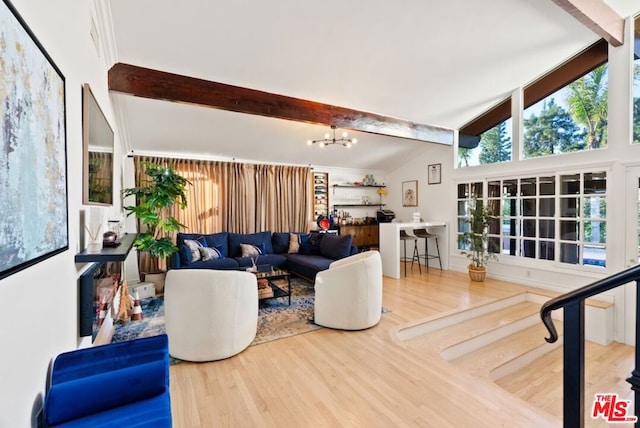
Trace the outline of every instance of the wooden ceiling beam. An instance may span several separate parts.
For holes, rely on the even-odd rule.
[[[625,19],[618,14],[607,4],[601,0],[553,0],[553,2],[559,6],[592,31],[606,40],[610,44],[615,47],[621,46],[624,42],[624,31]]]
[[[266,92],[141,67],[122,63],[115,63],[108,72],[108,85],[110,91],[153,99],[193,104],[218,109],[322,125],[333,125],[339,128],[448,145],[453,145],[453,130],[424,124],[416,123],[401,119]]]

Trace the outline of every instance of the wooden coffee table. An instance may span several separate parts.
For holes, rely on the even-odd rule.
[[[291,305],[291,281],[289,272],[271,266],[265,267],[261,264],[258,268],[258,272],[254,272],[258,280],[259,279],[266,279],[270,288],[273,290],[273,296],[258,299],[264,301],[270,299],[284,297],[288,297],[288,304]],[[286,290],[274,282],[277,280],[286,280]]]

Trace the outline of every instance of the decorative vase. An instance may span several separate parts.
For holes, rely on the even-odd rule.
[[[144,277],[144,281],[153,283],[157,294],[162,294],[164,290],[165,282],[166,272],[162,272],[158,273],[146,273]]]
[[[482,282],[485,280],[486,274],[486,267],[478,267],[472,264],[468,264],[468,272],[471,280],[474,281],[478,282]]]

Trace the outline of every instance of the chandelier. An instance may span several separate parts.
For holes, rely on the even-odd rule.
[[[336,139],[336,126],[332,124],[331,128],[333,133],[332,137],[329,133],[324,134],[324,139],[314,140],[308,140],[306,144],[311,145],[318,143],[321,148],[323,148],[326,146],[336,144],[340,144],[348,148],[350,148],[353,144],[357,144],[357,138],[347,138],[348,134],[346,131],[342,132],[342,138]]]

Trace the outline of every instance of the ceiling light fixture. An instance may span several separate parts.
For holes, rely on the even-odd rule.
[[[324,139],[314,140],[308,140],[307,143],[310,146],[314,144],[319,143],[320,148],[324,148],[326,146],[336,144],[340,144],[348,148],[350,148],[353,144],[357,144],[357,139],[353,138],[351,139],[347,138],[348,134],[345,130],[342,134],[342,138],[336,139],[336,126],[332,125],[331,128],[333,133],[333,137],[328,133],[324,134]]]

